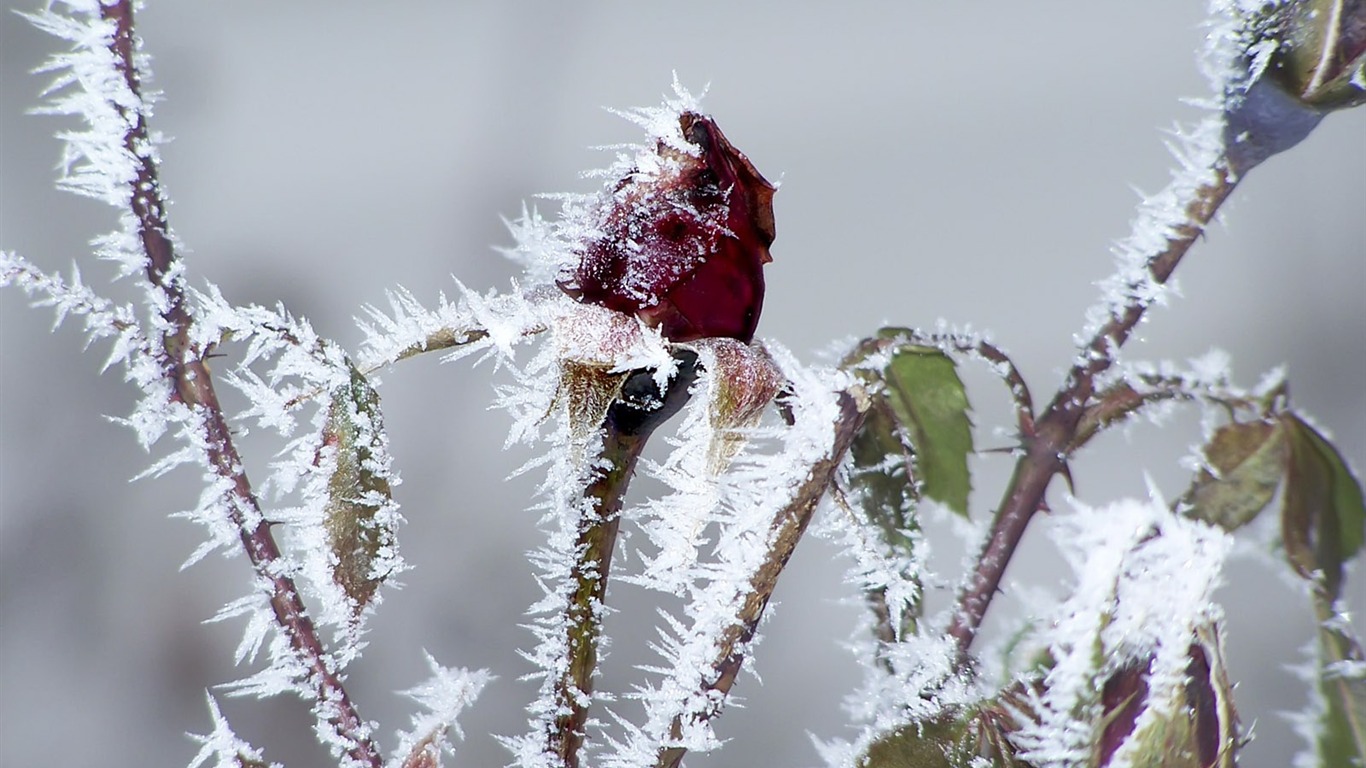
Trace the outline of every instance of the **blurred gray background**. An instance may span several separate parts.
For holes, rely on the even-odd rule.
[[[1197,114],[1178,99],[1206,93],[1192,54],[1202,41],[1200,2],[720,4],[251,2],[152,3],[138,21],[166,99],[156,110],[173,221],[195,282],[214,281],[234,301],[284,304],[352,347],[357,309],[401,283],[429,302],[457,276],[474,288],[504,287],[514,270],[490,248],[510,241],[500,222],[536,193],[594,188],[576,175],[610,160],[587,147],[637,139],[636,128],[600,108],[656,104],[676,73],[693,91],[712,84],[705,103],[727,134],[781,190],[762,337],[782,341],[804,358],[884,323],[929,326],[940,318],[994,332],[1045,401],[1073,352],[1072,337],[1110,267],[1109,243],[1125,235],[1139,190],[1157,191],[1168,177],[1162,130]],[[166,516],[196,503],[196,473],[128,483],[150,460],[109,416],[127,414],[134,394],[116,373],[96,376],[105,346],[83,355],[76,322],[51,335],[51,315],[7,289],[0,304],[0,765],[183,765],[197,749],[182,733],[209,730],[204,688],[246,674],[230,664],[241,626],[200,624],[247,587],[246,561],[216,558],[178,573],[202,531]],[[540,539],[527,505],[535,477],[502,481],[528,454],[500,451],[507,418],[489,411],[490,371],[420,359],[385,375],[382,389],[405,513],[406,588],[388,593],[349,685],[365,716],[380,721],[386,745],[411,708],[393,693],[424,678],[423,648],[445,664],[491,668],[499,678],[462,722],[468,738],[454,764],[489,766],[507,762],[491,733],[520,734],[529,695],[522,611],[538,595],[522,555]],[[1331,431],[1356,467],[1366,467],[1366,110],[1331,116],[1303,145],[1255,170],[1178,273],[1182,297],[1143,324],[1127,358],[1184,360],[1217,346],[1231,353],[1238,382],[1251,386],[1270,367],[1287,365],[1295,402]],[[810,537],[784,575],[756,668],[738,687],[746,702],[719,722],[730,747],[689,766],[809,766],[819,763],[806,734],[848,736],[839,704],[859,675],[843,647],[858,615],[835,546]],[[0,16],[0,244],[54,270],[78,261],[94,286],[106,270],[89,262],[87,240],[114,227],[112,210],[52,189],[61,119],[25,115],[47,78],[28,75],[57,45],[10,12]],[[1280,711],[1300,709],[1308,695],[1291,670],[1311,637],[1308,610],[1278,569],[1244,556],[1228,568],[1229,659],[1245,723],[1256,723],[1246,766],[1286,766],[1300,744]],[[1146,492],[1146,478],[1173,497],[1189,479],[1177,460],[1199,441],[1198,413],[1177,410],[1161,429],[1145,423],[1100,438],[1074,465],[1078,496],[1090,505]],[[325,764],[298,701],[223,701],[238,732],[292,767]],[[615,645],[602,687],[627,691],[643,660],[654,598],[622,584],[613,587]],[[1030,588],[1062,594],[1068,575],[1036,529],[989,624],[1018,615]],[[999,384],[967,367],[982,447],[1001,447],[1008,411]],[[1009,465],[989,455],[977,461],[975,516],[984,519],[996,502]],[[244,445],[261,479],[276,443],[252,434]],[[935,543],[951,575],[962,553],[949,536]],[[1363,576],[1355,571],[1352,600],[1360,612]]]

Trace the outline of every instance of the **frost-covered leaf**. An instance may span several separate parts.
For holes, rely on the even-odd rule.
[[[1150,695],[1156,687],[1171,683],[1152,679],[1153,658],[1137,659],[1111,674],[1104,682],[1101,701],[1100,730],[1096,751],[1098,768],[1151,766],[1165,768],[1233,768],[1238,743],[1237,716],[1232,704],[1232,686],[1224,668],[1221,644],[1212,624],[1196,628],[1187,656],[1184,683],[1176,686],[1175,694],[1161,699]]]
[[[916,476],[924,495],[942,502],[959,514],[967,516],[970,485],[968,458],[972,451],[971,425],[968,414],[969,406],[964,386],[957,374],[955,362],[937,348],[903,344],[895,349],[883,372],[884,396],[914,452]],[[887,329],[881,335],[897,334],[897,329]]]
[[[562,399],[568,420],[571,438],[575,445],[582,445],[601,429],[609,409],[621,391],[623,383],[629,374],[625,372],[614,372],[609,365],[602,365],[571,360],[563,360],[560,365],[560,374],[557,398]]]
[[[332,558],[332,576],[345,593],[356,615],[371,603],[375,592],[394,568],[396,518],[387,468],[377,463],[386,452],[379,396],[362,374],[352,366],[350,382],[332,393],[323,430],[323,451],[331,453],[332,469],[328,483],[324,525]]]
[[[850,482],[864,514],[882,531],[890,543],[895,543],[910,523],[910,513],[919,499],[918,487],[911,476],[914,459],[911,449],[902,438],[898,422],[886,398],[878,397],[873,400],[863,426],[855,438],[850,451],[851,465]]]
[[[889,643],[916,631],[923,591],[922,576],[925,554],[918,520],[913,513],[918,500],[917,487],[910,477],[912,454],[901,438],[895,418],[885,398],[873,397],[862,428],[855,436],[846,459],[850,504],[844,505],[851,520],[844,533],[845,550],[856,562],[846,580],[861,587],[875,620],[872,632],[880,642]]]
[[[1281,418],[1287,432],[1290,455],[1282,520],[1282,538],[1288,560],[1302,576],[1321,582],[1330,600],[1336,600],[1340,590],[1344,564],[1361,549],[1366,532],[1366,511],[1361,484],[1333,445],[1311,426],[1297,416],[1289,414]]]
[[[1014,768],[1025,765],[1016,760],[1003,728],[1004,712],[994,705],[986,704],[954,709],[934,719],[905,725],[875,740],[855,764],[859,768]]]
[[[1079,509],[1071,516],[1057,521],[1053,537],[1078,574],[1074,592],[1038,636],[1045,641],[1047,664],[1024,690],[1026,704],[1018,709],[1025,717],[1011,738],[1023,760],[1039,768],[1063,768],[1090,764],[1104,745],[1110,752],[1109,766],[1160,765],[1177,754],[1220,755],[1232,749],[1235,732],[1216,632],[1222,614],[1211,599],[1233,539],[1221,529],[1174,515],[1160,499],[1146,502],[1125,501],[1102,510]],[[1191,732],[1175,721],[1189,718],[1188,708],[1213,706],[1217,714]]]
[[[1184,500],[1189,504],[1191,516],[1232,531],[1250,522],[1270,503],[1285,473],[1288,451],[1283,426],[1279,421],[1257,422],[1227,424],[1217,430],[1204,450],[1207,466],[1199,472]]]

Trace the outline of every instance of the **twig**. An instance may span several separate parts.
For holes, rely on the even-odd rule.
[[[1068,453],[1077,447],[1078,430],[1095,393],[1096,377],[1114,364],[1117,352],[1127,340],[1151,303],[1135,290],[1084,347],[1059,390],[1035,424],[1034,433],[1024,435],[1023,455],[1019,458],[969,582],[959,594],[957,608],[948,633],[955,639],[960,659],[964,661],[1005,570],[1034,513],[1041,508],[1049,482],[1055,474],[1066,473]],[[1223,153],[1219,154],[1208,169],[1209,179],[1194,188],[1183,202],[1184,221],[1170,228],[1162,248],[1146,260],[1146,274],[1154,285],[1165,286],[1178,264],[1238,182],[1227,170]]]
[[[1122,381],[1103,390],[1094,396],[1095,402],[1087,408],[1076,428],[1072,443],[1068,448],[1069,454],[1084,445],[1099,432],[1114,424],[1130,418],[1148,406],[1169,401],[1204,401],[1222,406],[1231,415],[1238,411],[1252,411],[1264,416],[1274,408],[1274,397],[1265,400],[1251,397],[1244,393],[1194,385],[1179,377],[1141,374],[1132,382]]]
[[[226,508],[259,579],[265,586],[276,620],[306,670],[319,717],[324,718],[353,762],[378,768],[384,763],[368,732],[369,727],[356,710],[334,669],[292,579],[288,576],[280,552],[247,477],[216,394],[210,372],[189,339],[193,319],[187,307],[186,292],[165,217],[166,205],[149,147],[151,143],[143,112],[127,105],[117,105],[129,126],[123,146],[137,164],[136,178],[132,182],[131,206],[147,261],[146,274],[151,288],[160,294],[160,317],[164,324],[160,348],[154,352],[164,376],[174,387],[173,398],[196,414],[207,460],[212,471],[230,485]],[[141,86],[134,60],[133,0],[123,0],[101,6],[101,17],[116,27],[110,46],[118,68],[137,103],[141,103]]]
[[[826,489],[831,486],[836,472],[864,419],[867,403],[862,394],[846,391],[839,394],[839,417],[834,426],[834,438],[828,453],[813,465],[804,482],[799,485],[790,501],[777,514],[771,523],[772,539],[767,558],[751,579],[749,589],[733,622],[726,627],[716,642],[717,653],[710,665],[710,676],[703,681],[697,698],[709,702],[705,711],[689,715],[695,720],[708,721],[719,715],[742,667],[752,640],[781,573],[793,553]],[[676,768],[688,751],[683,747],[665,747],[657,751],[655,768]],[[670,726],[670,738],[674,740],[681,738],[685,724],[681,716],[676,716]]]

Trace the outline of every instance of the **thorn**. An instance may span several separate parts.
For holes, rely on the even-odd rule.
[[[1064,479],[1068,486],[1069,493],[1074,496],[1076,495],[1074,482],[1070,468],[1070,464],[1065,460],[1063,460],[1059,473]]]

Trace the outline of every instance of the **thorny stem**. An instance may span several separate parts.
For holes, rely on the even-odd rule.
[[[717,653],[696,697],[709,701],[706,711],[693,715],[696,720],[708,721],[719,715],[742,667],[755,633],[779,578],[827,488],[831,487],[837,470],[863,422],[868,404],[862,392],[845,391],[839,394],[840,415],[834,426],[834,437],[829,452],[812,466],[805,480],[796,490],[792,498],[777,514],[771,524],[770,548],[764,562],[752,577],[739,612],[716,640]],[[655,768],[678,768],[687,750],[682,747],[664,747],[657,752]],[[670,727],[670,739],[681,739],[684,724],[682,717],[676,717]]]
[[[1085,346],[1052,401],[1031,430],[1022,434],[1023,450],[991,526],[989,537],[978,557],[972,577],[960,594],[949,634],[955,639],[960,662],[964,661],[1006,569],[1034,513],[1042,507],[1047,488],[1054,474],[1066,473],[1068,456],[1079,446],[1080,425],[1093,406],[1097,377],[1113,365],[1117,353],[1145,314],[1150,303],[1135,295],[1105,324]],[[1171,229],[1164,247],[1147,261],[1148,274],[1154,284],[1165,285],[1179,263],[1237,184],[1221,156],[1208,171],[1213,177],[1194,191],[1185,207],[1185,222]]]
[[[337,671],[332,665],[285,564],[244,469],[201,353],[189,341],[193,319],[187,306],[183,280],[165,217],[165,207],[144,114],[133,107],[119,106],[130,127],[124,139],[125,150],[137,161],[137,174],[132,183],[131,206],[147,261],[147,279],[154,290],[160,293],[163,336],[156,354],[164,376],[174,388],[173,398],[196,414],[208,462],[214,473],[229,484],[226,509],[269,600],[278,623],[307,673],[319,716],[327,721],[352,763],[379,768],[384,762],[368,734],[369,728],[348,697]],[[101,5],[101,17],[116,27],[109,47],[136,103],[142,99],[138,72],[134,62],[134,25],[132,0]]]

